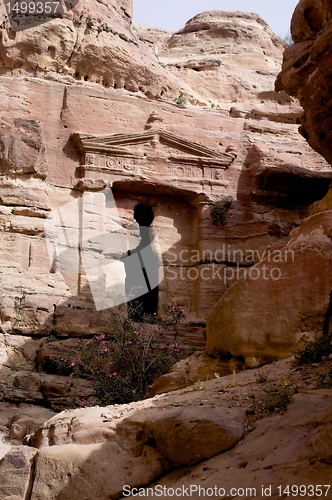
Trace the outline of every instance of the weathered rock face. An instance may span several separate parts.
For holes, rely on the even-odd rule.
[[[302,222],[300,228],[292,232],[279,264],[272,258],[272,262],[265,259],[250,270],[257,273],[253,280],[242,280],[227,291],[208,318],[207,353],[220,352],[244,356],[248,364],[262,362],[267,359],[279,358],[296,351],[298,341],[303,335],[312,338],[326,331],[332,286],[331,275],[331,188],[323,199],[314,203],[309,209],[310,217]],[[298,4],[292,19],[291,30],[294,44],[285,51],[283,67],[276,83],[276,91],[284,90],[300,100],[305,112],[301,119],[300,131],[314,149],[331,161],[330,145],[329,102],[330,98],[327,84],[329,77],[329,53],[326,49],[330,36],[331,14],[331,5],[327,2],[314,2],[303,0]],[[262,276],[264,270],[271,273],[274,265],[280,276],[280,280],[269,280]],[[286,257],[288,252],[294,252],[293,263]],[[269,183],[268,176],[262,183],[263,190]],[[255,146],[252,152],[253,156],[259,157]],[[260,185],[256,193],[261,191]]]
[[[78,405],[83,398],[90,404],[96,403],[93,393],[92,383],[88,380],[80,379],[74,382],[66,373],[59,374],[51,359],[68,356],[68,352],[73,350],[75,343],[74,339],[47,344],[43,338],[38,340],[27,336],[0,334],[0,364],[1,368],[0,399],[6,401],[11,401],[17,404],[32,403],[43,405],[59,410],[72,406]],[[23,423],[19,422],[19,429],[24,428]],[[22,431],[17,429],[16,435]]]
[[[152,397],[156,395],[187,387],[200,380],[205,381],[213,378],[228,375],[231,371],[229,359],[220,360],[208,356],[204,353],[196,352],[188,358],[181,360],[172,367],[169,372],[161,376],[149,389],[147,393],[147,397]]]
[[[262,486],[268,485],[264,491],[269,496],[278,498],[279,494],[278,486],[282,488],[284,484],[291,484],[296,480],[297,484],[314,485],[330,479],[331,469],[328,448],[330,444],[331,414],[326,405],[329,395],[310,395],[302,394],[295,397],[287,413],[278,417],[264,419],[256,429],[234,450],[222,454],[208,461],[186,470],[186,476],[173,471],[150,487],[157,484],[162,488],[189,488],[192,484],[192,491],[197,492],[201,488],[205,488],[206,494],[214,492],[217,484],[217,494],[221,495],[236,491],[241,495],[250,492],[258,497],[262,495]],[[313,430],[310,424],[314,415],[320,423],[317,429]],[[326,487],[327,498],[331,495]],[[167,494],[160,497],[166,500]],[[225,490],[218,490],[219,485]]]
[[[31,486],[31,469],[34,465],[34,458],[37,452],[32,448],[24,447],[13,447],[7,455],[1,460],[1,472],[4,477],[9,477],[11,478],[0,486],[0,491],[4,499],[5,498],[10,498],[23,499],[26,495],[30,494]],[[20,477],[19,481],[17,481],[17,477]]]
[[[284,94],[272,91],[272,79],[283,47],[258,16],[215,13],[197,16],[169,40],[157,33],[159,57],[167,67],[161,68],[152,50],[145,52],[146,43],[129,31],[131,2],[125,0],[104,5],[80,5],[72,14],[26,33],[14,34],[5,26],[2,40],[3,76],[0,82],[4,120],[1,137],[0,220],[2,232],[1,289],[0,386],[0,398],[16,402],[20,408],[0,408],[0,437],[13,440],[16,446],[0,445],[0,496],[17,500],[63,500],[120,498],[125,484],[140,488],[158,479],[158,485],[175,488],[222,485],[228,491],[232,488],[255,488],[259,497],[263,484],[268,484],[279,497],[277,487],[284,484],[329,484],[331,476],[331,390],[313,392],[305,376],[287,413],[259,421],[254,429],[246,419],[263,393],[259,370],[237,374],[237,378],[217,376],[243,367],[240,361],[209,363],[206,354],[183,362],[165,383],[179,388],[202,377],[205,382],[181,392],[127,405],[66,411],[37,428],[48,416],[48,411],[35,417],[33,411],[21,408],[23,400],[59,407],[92,395],[90,384],[74,385],[68,377],[51,373],[51,357],[72,347],[74,339],[63,340],[54,345],[33,337],[53,333],[69,338],[90,335],[109,329],[108,311],[96,311],[86,273],[74,271],[82,248],[78,238],[83,227],[91,232],[86,240],[93,247],[101,213],[93,202],[84,204],[84,197],[111,187],[120,217],[108,232],[115,237],[133,233],[133,210],[140,203],[152,207],[166,274],[159,288],[159,303],[175,301],[185,307],[190,321],[203,322],[211,305],[226,291],[208,319],[208,352],[243,357],[250,366],[291,353],[301,336],[314,337],[323,330],[331,289],[331,191],[308,210],[308,205],[325,195],[332,175],[327,164],[298,137],[295,124],[300,112],[298,105]],[[46,214],[73,202],[74,209],[58,222],[68,239],[69,263],[64,270],[56,252],[49,261],[44,234]],[[270,384],[279,387],[295,382],[299,370],[283,371],[290,359],[264,368]],[[210,210],[218,199],[228,208],[226,224],[222,229],[213,223]],[[186,108],[177,105],[168,98],[181,92],[190,101]],[[202,49],[214,59],[201,58],[197,50],[206,31],[210,42]],[[213,79],[227,91],[221,101],[212,85]],[[220,58],[215,46],[221,43],[226,53]],[[256,72],[257,90],[249,83]],[[134,63],[126,49],[133,46]],[[230,80],[234,68],[238,86]],[[246,272],[250,280],[237,280]],[[82,220],[76,217],[80,203]],[[157,102],[143,96],[158,96]],[[274,244],[266,258],[263,252]],[[63,36],[69,26],[69,39]]]
[[[188,22],[185,28],[167,40],[159,34],[157,55],[149,48],[145,30],[130,30],[130,2],[85,5],[81,2],[64,17],[15,34],[6,23],[2,29],[1,50],[3,65],[0,89],[4,119],[1,131],[1,194],[0,221],[3,234],[1,245],[1,327],[4,332],[27,335],[54,333],[63,336],[82,336],[105,331],[108,327],[104,311],[97,313],[91,295],[90,285],[83,270],[74,271],[80,258],[77,238],[73,250],[72,272],[65,273],[48,254],[43,225],[48,214],[70,202],[82,200],[82,195],[111,187],[121,221],[116,230],[123,235],[134,227],[133,212],[137,203],[152,206],[164,268],[164,278],[159,287],[159,304],[175,302],[183,306],[189,321],[204,324],[208,311],[237,278],[229,268],[229,264],[251,265],[258,260],[256,253],[283,238],[306,216],[309,203],[325,196],[331,176],[327,164],[298,136],[295,123],[301,111],[295,100],[273,90],[273,80],[279,68],[283,46],[260,18],[250,14],[215,12],[202,14]],[[219,199],[228,209],[226,225],[220,229],[212,220],[211,207]],[[65,217],[65,227],[77,236],[82,229],[74,211]],[[95,230],[99,214],[86,210],[85,228]],[[198,47],[202,44],[215,63],[206,65]],[[182,94],[187,98],[188,106],[177,105],[173,100]],[[216,93],[212,81],[217,81],[221,100]]]
[[[309,208],[309,215],[313,215],[321,212],[328,211],[332,210],[332,190],[331,186],[326,195],[323,199],[316,202],[312,204]]]
[[[283,67],[276,84],[276,89],[285,91],[289,94],[299,99],[304,109],[304,114],[301,120],[300,132],[308,141],[311,146],[326,158],[328,162],[332,163],[332,157],[330,148],[331,136],[331,113],[330,84],[332,76],[331,71],[331,57],[328,49],[331,41],[332,7],[329,1],[321,0],[317,1],[301,0],[296,7],[291,24],[291,32],[294,44],[285,51]]]
[[[271,85],[278,71],[284,44],[258,15],[239,12],[212,11],[200,14],[189,20],[183,28],[168,39],[157,51],[158,57],[162,64],[205,98],[214,107],[221,108],[235,116],[258,115],[279,121],[293,123],[301,110],[294,101],[283,93],[273,93]],[[197,104],[204,105],[204,101]]]
[[[13,32],[7,17],[1,12],[2,34],[0,49],[1,71],[3,75],[13,74],[17,75],[46,76],[57,81],[67,75],[69,78],[68,82],[91,81],[105,87],[123,88],[135,92],[142,92],[158,98],[161,93],[173,93],[176,81],[154,61],[151,53],[149,58],[138,45],[134,35],[130,30],[130,24],[132,12],[132,2],[128,0],[118,1],[106,3],[80,2],[63,16],[27,30]]]
[[[121,11],[122,11],[125,18],[126,19],[130,22],[131,22],[133,11],[133,0],[116,0],[116,2]]]

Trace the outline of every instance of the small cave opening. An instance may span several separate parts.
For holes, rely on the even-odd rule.
[[[134,219],[139,225],[139,231],[140,241],[136,248],[129,251],[127,255],[131,257],[130,264],[125,264],[126,278],[125,282],[126,294],[129,299],[128,304],[128,315],[133,321],[142,322],[144,315],[152,315],[157,312],[158,302],[158,280],[160,263],[159,257],[154,251],[151,244],[153,241],[154,237],[150,227],[154,219],[153,210],[151,206],[142,204],[137,204],[134,209]]]

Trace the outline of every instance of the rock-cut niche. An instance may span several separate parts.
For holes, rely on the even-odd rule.
[[[152,248],[153,240],[153,235],[150,227],[154,219],[152,207],[147,205],[139,204],[134,207],[134,218],[139,225],[139,229],[140,241],[137,247],[128,251],[128,255],[134,256],[138,258],[128,260],[124,260],[126,276],[125,281],[125,287],[126,295],[131,299],[128,303],[128,314],[134,321],[140,321],[143,314],[153,314],[157,312],[158,300],[158,286],[154,285],[158,283],[159,267],[160,265],[158,255],[156,255]],[[148,263],[149,267],[148,272],[144,263]],[[143,295],[142,290],[148,290]]]

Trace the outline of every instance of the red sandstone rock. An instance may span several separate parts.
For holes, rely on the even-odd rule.
[[[250,14],[214,12],[198,15],[169,40],[162,34],[157,34],[157,48],[152,47],[155,33],[148,34],[150,42],[144,41],[147,29],[131,31],[129,22],[130,2],[99,4],[79,4],[63,18],[14,34],[6,23],[3,29],[1,56],[4,63],[0,86],[1,106],[6,117],[1,134],[3,145],[0,185],[1,281],[3,295],[0,299],[1,327],[4,332],[27,335],[47,335],[52,331],[63,336],[85,336],[108,329],[107,321],[95,310],[86,274],[73,272],[78,261],[77,244],[73,252],[73,268],[61,274],[53,257],[49,258],[42,225],[49,212],[80,198],[83,193],[97,191],[111,185],[123,228],[132,227],[134,206],[141,203],[153,206],[154,220],[165,267],[165,277],[159,287],[159,304],[175,302],[183,306],[188,320],[203,325],[210,309],[235,280],[229,268],[232,264],[251,265],[265,248],[283,239],[307,214],[307,205],[325,195],[331,174],[326,163],[298,135],[296,121],[301,109],[286,93],[273,91],[273,80],[279,68],[283,45],[258,16]],[[222,228],[213,223],[211,209],[216,201],[222,201],[228,208],[226,225]],[[68,230],[77,235],[80,227],[72,213],[65,221]],[[227,92],[216,94],[209,75],[222,85],[227,75]],[[200,54],[200,43],[218,65],[206,66]],[[187,106],[181,106],[174,101],[182,92],[187,99]],[[123,166],[113,173],[110,160]],[[74,132],[80,132],[81,144],[74,137]],[[194,342],[202,346],[204,335]],[[9,144],[15,144],[9,157]]]
[[[247,366],[253,366],[277,359],[285,358],[298,350],[298,344],[301,339],[314,339],[322,334],[325,318],[328,311],[332,286],[331,268],[332,264],[332,246],[331,242],[332,220],[332,212],[328,211],[314,215],[303,221],[299,229],[290,235],[287,245],[280,249],[272,248],[265,258],[253,267],[246,270],[246,274],[224,294],[207,318],[207,341],[206,350],[207,354],[244,356]]]
[[[291,24],[291,31],[294,42],[285,52],[282,70],[276,83],[276,89],[285,91],[299,100],[304,109],[304,114],[301,120],[300,132],[308,141],[310,145],[331,163],[332,159],[330,148],[331,136],[331,104],[330,100],[331,58],[329,51],[332,25],[331,20],[332,8],[330,2],[323,0],[301,0],[298,4],[294,13]]]

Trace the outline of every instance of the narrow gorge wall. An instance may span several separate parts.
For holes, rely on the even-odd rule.
[[[1,229],[1,328],[4,333],[27,335],[49,335],[74,336],[89,335],[109,328],[105,311],[96,311],[84,271],[67,277],[52,266],[45,243],[44,222],[51,211],[80,198],[82,194],[112,188],[124,229],[134,227],[133,210],[138,203],[150,205],[154,212],[154,226],[157,232],[166,275],[160,285],[159,304],[175,302],[184,307],[189,322],[203,325],[210,309],[238,278],[236,271],[254,264],[266,248],[286,238],[290,231],[306,216],[309,204],[325,196],[332,174],[326,162],[310,149],[297,132],[297,123],[302,112],[297,102],[282,92],[274,92],[273,85],[280,67],[284,45],[257,15],[216,11],[195,16],[177,33],[159,38],[148,28],[130,26],[131,2],[110,5],[80,2],[72,11],[43,25],[15,33],[2,13],[1,60]],[[220,229],[213,221],[210,208],[219,200],[228,208],[226,226]],[[76,133],[98,143],[89,151],[75,141]],[[186,106],[178,104],[181,96],[186,100]],[[62,223],[70,228],[73,221],[69,220]],[[106,151],[111,143],[115,149]]]

